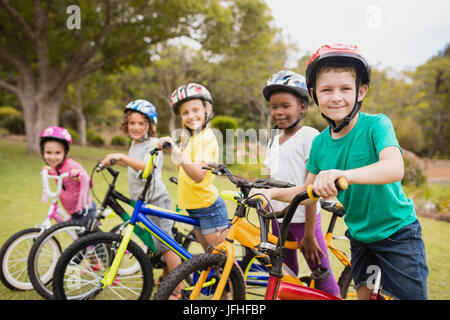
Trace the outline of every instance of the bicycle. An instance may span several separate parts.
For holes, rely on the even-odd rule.
[[[95,232],[101,231],[98,227],[100,221],[115,214],[121,218],[124,223],[130,220],[130,216],[120,203],[135,207],[135,202],[117,191],[115,186],[120,172],[110,167],[105,167],[99,163],[93,169],[91,175],[92,181],[94,172],[103,172],[103,168],[107,170],[113,179],[108,183],[108,187],[104,197],[101,202],[95,197],[101,204],[97,210],[95,219],[88,227],[77,221],[68,221],[57,224],[42,233],[36,240],[30,251],[28,259],[28,274],[34,288],[40,295],[46,299],[53,299],[52,278],[54,269],[59,258],[64,250],[72,243],[79,238]],[[154,267],[159,268],[163,268],[165,264],[160,253],[156,253],[156,248],[150,233],[139,226],[133,230],[137,237],[142,243],[141,245],[150,259]],[[174,225],[173,230],[176,241],[182,244],[183,247],[187,248],[196,240],[192,230],[189,234],[182,234]],[[110,232],[115,233],[124,227],[122,223],[112,228]],[[121,270],[122,273],[131,272],[132,268],[129,271]],[[113,165],[116,159],[112,159]]]
[[[79,240],[68,248],[59,259],[54,272],[54,294],[56,299],[88,299],[92,298],[103,299],[112,298],[133,299],[149,299],[153,288],[153,282],[152,266],[140,248],[129,238],[136,225],[142,226],[184,260],[190,259],[194,256],[170,237],[148,219],[148,215],[158,216],[194,226],[200,226],[197,220],[170,210],[163,209],[144,203],[144,197],[149,186],[154,158],[159,149],[155,149],[150,152],[151,157],[141,177],[146,180],[143,191],[137,202],[130,220],[126,227],[123,235],[107,233],[89,235]],[[118,271],[129,260],[138,263],[140,268],[133,276],[129,275],[124,276]],[[237,264],[231,273],[231,278],[236,278],[240,276],[240,270]],[[94,270],[90,261],[94,258],[101,262],[101,267]],[[126,262],[123,257],[126,250],[128,254]],[[124,291],[128,294],[121,295],[118,291]],[[250,189],[243,190],[247,195]],[[264,182],[257,185],[264,186]],[[241,297],[237,295],[236,299]]]
[[[260,231],[258,227],[248,222],[244,221],[248,207],[243,203],[238,201],[241,197],[247,198],[250,190],[256,187],[262,188],[279,187],[292,187],[293,185],[285,182],[269,179],[261,186],[259,181],[253,183],[248,181],[241,177],[232,174],[230,170],[224,164],[209,164],[209,167],[204,167],[204,169],[211,170],[214,174],[227,176],[227,178],[239,188],[245,191],[240,194],[236,192],[221,192],[223,198],[236,201],[238,204],[227,235],[226,241],[222,242],[215,250],[227,253],[227,262],[223,268],[224,272],[229,273],[233,268],[235,253],[234,247],[232,245],[235,240],[240,244],[248,249],[242,262],[251,261],[255,258],[263,259],[267,256],[263,254],[259,250],[273,245],[277,242],[277,238],[269,232],[268,237],[269,242],[260,245]],[[214,293],[219,292],[221,296],[227,277],[222,277],[221,273],[223,260],[213,254],[204,259],[202,257],[194,259],[203,261],[199,261],[200,264],[207,263],[209,258],[216,259],[214,264],[217,275],[212,274],[208,278],[209,288],[204,288],[201,292],[205,298],[212,296],[214,300],[221,297]],[[166,281],[163,281],[155,295],[155,299],[164,300],[168,298],[168,292],[163,285]],[[301,284],[300,280],[296,278],[295,274],[286,267],[283,280]],[[245,268],[246,274],[247,284],[252,284],[252,277],[250,277],[248,271],[258,273],[259,268]],[[293,249],[297,249],[299,244],[295,241],[286,241],[286,248]],[[181,298],[191,295],[187,293],[193,288],[188,284],[186,284]],[[195,266],[196,262],[191,259],[182,263],[184,265]],[[245,293],[239,292],[240,299],[245,299]],[[193,277],[185,277],[188,279],[194,278],[197,282],[197,276],[195,271]],[[178,267],[171,272],[172,276],[178,268]],[[220,286],[220,290],[216,290],[216,286]],[[263,224],[266,229],[267,224]]]
[[[272,265],[268,283],[266,289],[265,300],[281,299],[292,300],[296,299],[303,300],[319,299],[324,300],[340,300],[339,298],[317,289],[305,286],[295,281],[283,281],[288,280],[282,269],[283,251],[287,246],[287,232],[293,215],[298,205],[309,199],[315,201],[319,200],[312,191],[312,186],[308,186],[306,191],[298,194],[286,208],[279,212],[268,212],[262,208],[262,201],[254,196],[246,198],[236,196],[236,199],[241,205],[256,208],[260,224],[260,239],[259,250],[270,259]],[[205,291],[215,299],[220,299],[223,295],[224,285],[228,280],[229,271],[234,259],[233,250],[230,245],[239,229],[232,226],[225,241],[215,248],[214,252],[201,255],[184,262],[172,271],[160,287],[155,295],[155,300],[167,300],[167,293],[188,277],[193,277],[197,279],[195,285],[184,289],[181,298],[195,300],[201,295],[206,296]],[[280,236],[274,246],[271,242],[270,235],[267,230],[267,219],[284,218],[280,230]],[[378,274],[372,298],[377,299],[379,295],[380,274]],[[336,187],[340,189],[346,189],[346,181],[341,179]],[[239,224],[242,217],[235,216],[234,222]],[[213,283],[212,279],[220,279],[217,283]]]
[[[51,200],[45,220],[39,224],[32,228],[28,228],[20,231],[12,235],[3,245],[0,251],[0,260],[1,264],[0,275],[0,279],[5,286],[12,290],[32,290],[33,286],[27,274],[27,258],[29,251],[37,237],[43,232],[52,226],[52,222],[60,223],[70,219],[69,215],[58,205],[58,201],[62,186],[63,179],[69,176],[69,173],[65,173],[59,176],[49,175],[47,169],[41,170],[41,179],[43,191],[43,202],[46,198]],[[48,181],[52,179],[56,181],[56,190],[53,192]]]
[[[345,209],[340,202],[328,200],[320,199],[320,207],[332,214],[325,236],[325,240],[327,248],[337,259],[344,267],[337,281],[340,290],[340,294],[343,299],[350,297],[356,297],[356,292],[348,293],[352,281],[351,266],[349,257],[344,251],[339,249],[333,244],[333,240],[338,239],[344,239],[348,241],[347,238],[334,235],[334,230],[337,219],[342,218],[345,214]],[[259,288],[266,288],[269,277],[268,274],[270,271],[270,259],[266,256],[262,256],[253,249],[245,248],[249,252],[242,261],[241,265],[247,285],[247,295],[260,296],[265,296],[260,292]],[[317,289],[321,280],[326,278],[329,274],[328,270],[324,270],[314,269],[310,276],[299,277],[300,281],[305,285]],[[283,272],[288,273],[292,272],[287,266],[283,264]]]

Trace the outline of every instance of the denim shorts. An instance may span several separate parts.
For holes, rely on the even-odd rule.
[[[389,237],[382,240],[370,243],[364,243],[352,238],[347,230],[345,234],[350,240],[352,273],[355,283],[356,290],[362,285],[366,285],[370,289],[375,283],[375,270],[381,270],[381,281],[382,291],[386,294],[396,299],[421,300],[427,299],[427,280],[428,270],[426,262],[425,248],[421,233],[421,227],[419,221],[416,221],[400,229]]]
[[[223,199],[219,195],[217,200],[209,207],[195,209],[187,209],[187,211],[191,217],[196,219],[200,222],[200,227],[193,227],[196,229],[201,229],[203,234],[210,234],[228,227],[228,215],[225,203]]]

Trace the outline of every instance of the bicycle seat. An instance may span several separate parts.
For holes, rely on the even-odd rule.
[[[340,217],[342,217],[344,216],[346,212],[345,209],[339,201],[335,201],[329,200],[320,199],[320,204],[322,208],[333,213]]]

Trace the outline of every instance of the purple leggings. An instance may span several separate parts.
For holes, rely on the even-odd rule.
[[[312,265],[309,261],[305,259],[310,269],[314,267],[325,267],[331,272],[330,276],[325,280],[319,283],[319,289],[336,296],[340,295],[340,291],[331,269],[325,240],[321,226],[321,216],[320,213],[316,216],[315,235],[318,245],[325,254],[326,257],[320,256],[321,263],[317,265]],[[288,233],[287,240],[296,241],[300,243],[304,236],[304,231],[305,223],[291,223]],[[296,249],[286,249],[285,254],[284,263],[296,274],[298,274],[299,268]],[[278,236],[278,229],[275,225],[276,221],[272,221],[272,231],[274,235]]]

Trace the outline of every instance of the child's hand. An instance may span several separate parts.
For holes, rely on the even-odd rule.
[[[105,167],[109,166],[113,166],[115,164],[110,162],[112,161],[110,160],[115,159],[117,164],[123,165],[121,161],[122,154],[118,153],[116,154],[108,154],[104,159],[100,161]]]
[[[80,179],[80,175],[81,171],[78,169],[73,169],[71,170],[71,174],[70,176],[72,180],[74,180],[79,181]]]
[[[316,237],[309,237],[305,236],[302,240],[299,245],[300,251],[301,249],[304,253],[305,257],[308,261],[309,262],[313,264],[313,265],[320,264],[320,255],[325,256],[323,252],[320,247],[319,247],[315,238]]]
[[[168,136],[164,137],[163,137],[158,140],[156,147],[162,150],[163,150],[163,144],[166,142],[169,142],[171,145],[171,147],[167,149],[164,149],[170,152],[172,152],[173,148],[177,146],[176,145],[172,138]]]
[[[256,194],[261,194],[263,195],[258,195],[253,197],[253,198],[257,198],[262,200],[263,201],[263,205],[262,203],[264,209],[267,210],[269,209],[269,203],[272,199],[271,190],[269,189],[260,189],[258,190],[253,190],[250,192],[250,196],[252,196]]]
[[[169,149],[165,149],[172,153],[171,154],[171,160],[175,163],[173,164],[179,165],[183,163],[183,154],[181,150],[175,143],[171,137],[162,137],[164,138],[160,138],[157,144],[158,149],[162,149],[162,147],[165,142],[169,142],[171,144],[171,148]]]
[[[337,196],[338,191],[335,185],[335,182],[338,178],[343,177],[345,178],[345,171],[333,169],[331,170],[325,170],[320,172],[316,177],[313,185],[313,189],[316,194],[320,197],[327,199],[327,198]]]
[[[41,170],[42,171],[46,170],[46,171],[50,172],[51,171],[51,167],[47,165],[45,166],[43,166]]]

